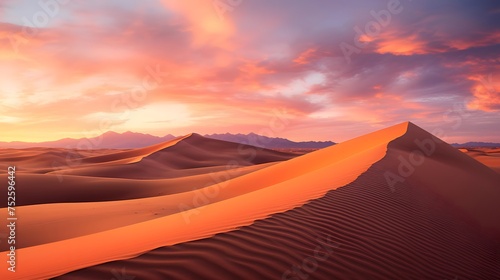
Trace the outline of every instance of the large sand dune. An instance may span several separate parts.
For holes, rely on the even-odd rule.
[[[95,201],[90,196],[81,202],[67,201],[33,202],[19,208],[19,220],[25,231],[38,234],[25,234],[25,244],[18,251],[20,265],[16,274],[0,271],[0,279],[36,279],[58,276],[62,279],[110,279],[124,274],[137,279],[281,279],[414,279],[497,279],[500,274],[500,222],[498,218],[500,195],[500,176],[492,170],[410,123],[404,123],[318,151],[278,163],[268,163],[288,159],[293,156],[265,151],[262,156],[242,161],[241,168],[210,170],[213,185],[202,179],[203,173],[188,174],[200,181],[190,189],[183,189],[180,183],[175,190],[156,195],[149,189],[148,195],[134,196],[133,183],[154,181],[159,192],[168,179],[142,180],[134,175],[128,179],[89,177],[93,176],[120,177],[122,167],[157,162],[161,171],[212,168],[223,162],[241,158],[242,150],[217,143],[208,145],[210,152],[196,150],[208,142],[197,135],[188,135],[172,145],[149,152],[126,151],[117,155],[106,154],[84,162],[90,166],[75,169],[91,168],[93,163],[115,168],[106,170],[107,174],[74,174],[64,177],[78,185],[78,179],[131,181],[129,187],[133,196],[120,196],[118,191],[109,191],[106,199],[99,199],[99,187],[94,186]],[[173,167],[168,161],[179,154],[180,163]],[[57,176],[52,173],[32,176]],[[82,185],[91,186],[91,180]]]

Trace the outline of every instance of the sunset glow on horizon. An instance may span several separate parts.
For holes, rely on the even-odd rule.
[[[495,1],[414,1],[408,0],[346,1],[342,0],[290,1],[213,0],[201,1],[170,0],[128,1],[40,0],[0,0],[0,130],[0,141],[19,141],[34,142],[95,136],[108,131],[131,131],[163,136],[167,134],[256,133],[296,140],[330,140],[338,142],[398,123],[410,121],[430,131],[436,128],[443,130],[447,142],[483,141],[500,143],[500,5]],[[273,124],[276,118],[280,119],[279,127]]]

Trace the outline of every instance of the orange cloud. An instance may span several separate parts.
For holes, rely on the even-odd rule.
[[[235,86],[236,90],[257,91],[265,89],[268,89],[268,87],[262,84],[262,78],[263,76],[275,73],[275,71],[266,68],[266,67],[258,65],[258,63],[250,60],[247,60],[238,68],[239,72],[237,77]]]
[[[390,53],[396,55],[404,55],[423,54],[427,52],[425,49],[425,43],[418,40],[416,36],[411,36],[406,38],[396,37],[381,40],[376,43],[376,52],[382,54]]]
[[[476,47],[492,45],[499,44],[500,42],[500,32],[491,32],[493,33],[486,34],[479,39],[475,40],[467,40],[463,39],[459,40],[450,40],[449,45],[451,47],[458,50],[463,50],[468,49],[472,47]]]
[[[174,12],[179,16],[186,20],[189,25],[189,30],[193,37],[193,42],[194,46],[199,46],[209,44],[224,49],[229,49],[232,45],[230,38],[234,33],[235,29],[231,22],[228,18],[222,18],[216,7],[212,1],[198,1],[195,6],[191,2],[183,0],[163,0],[162,2],[167,9]]]
[[[474,97],[472,101],[468,105],[468,109],[480,110],[488,112],[500,111],[500,75],[493,75],[491,74],[486,77],[482,76],[470,76],[468,79],[475,82],[471,90]]]
[[[304,64],[308,64],[310,61],[313,55],[316,53],[317,49],[315,48],[310,48],[303,52],[296,58],[293,61],[294,63],[302,65]]]
[[[500,43],[500,32],[494,32],[481,36],[478,38],[453,38],[446,34],[437,34],[431,39],[440,44],[439,47],[429,47],[429,38],[420,37],[416,34],[408,35],[404,35],[402,30],[396,30],[394,31],[388,31],[375,40],[363,35],[360,39],[360,41],[374,44],[374,52],[382,54],[407,55],[437,53],[441,53],[453,50],[464,50],[476,47],[486,46],[498,44]]]

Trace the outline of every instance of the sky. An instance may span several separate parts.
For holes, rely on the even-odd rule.
[[[256,133],[295,140],[330,140],[338,142],[405,121],[410,121],[432,132],[439,129],[441,138],[449,142],[481,141],[500,142],[500,2],[483,0],[357,0],[141,0],[0,0],[0,141],[25,141],[32,142],[96,136],[107,131],[132,131],[162,136],[167,134]]]

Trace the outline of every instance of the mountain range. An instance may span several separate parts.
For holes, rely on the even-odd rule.
[[[450,144],[453,146],[457,148],[495,148],[500,147],[500,143],[484,142],[465,142],[467,143],[458,144],[460,143],[456,143]]]
[[[169,134],[162,137],[146,134],[127,131],[123,133],[118,133],[110,131],[96,137],[75,139],[71,138],[66,138],[54,141],[40,142],[35,143],[14,141],[15,142],[0,142],[0,148],[15,148],[20,149],[33,147],[56,148],[73,148],[85,150],[94,149],[128,149],[144,147],[156,144],[174,139],[176,136]],[[206,137],[214,139],[250,145],[263,148],[274,149],[278,148],[285,149],[318,149],[327,147],[336,144],[331,141],[319,141],[296,142],[282,138],[276,138],[259,135],[254,133],[246,134],[233,134],[228,133],[224,134],[219,134],[203,135]]]

